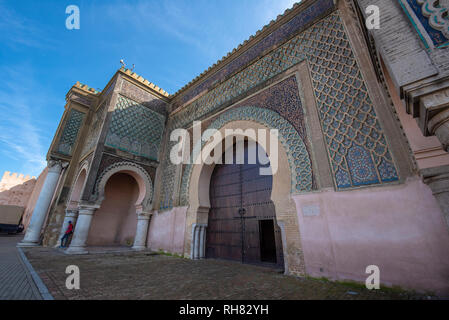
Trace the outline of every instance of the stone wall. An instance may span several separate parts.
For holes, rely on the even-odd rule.
[[[6,171],[3,176],[0,182],[0,204],[5,205],[12,205],[17,206],[26,207],[34,188],[36,184],[36,177],[24,176],[23,174],[11,173],[8,171]]]

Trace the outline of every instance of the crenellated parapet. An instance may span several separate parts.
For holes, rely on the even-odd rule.
[[[119,72],[121,72],[131,77],[139,82],[143,84],[154,92],[165,97],[170,97],[170,94],[163,89],[134,72],[129,69],[123,67],[119,69]]]
[[[36,177],[34,176],[27,175],[16,173],[12,173],[9,171],[5,171],[1,180],[0,181],[0,192],[6,190],[7,190],[15,186],[23,184],[31,180],[36,179]]]

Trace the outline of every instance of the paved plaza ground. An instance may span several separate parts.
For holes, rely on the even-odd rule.
[[[78,256],[66,255],[59,250],[41,247],[24,249],[27,257],[55,299],[212,299],[354,299],[424,299],[428,297],[403,292],[367,290],[361,287],[315,279],[307,279],[287,276],[266,268],[219,260],[201,260],[197,261],[161,254],[153,254],[149,252],[135,252],[101,253]],[[80,270],[80,290],[68,290],[65,286],[67,276],[65,272],[67,265],[77,265]]]
[[[0,235],[0,300],[41,300],[42,298],[30,274],[22,260],[16,247],[16,243],[22,240],[23,236]]]

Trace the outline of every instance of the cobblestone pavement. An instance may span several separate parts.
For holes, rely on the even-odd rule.
[[[16,245],[18,242],[22,240],[23,236],[9,235],[2,235],[0,237],[0,300],[41,300],[42,298],[28,271],[20,258]]]
[[[84,255],[80,256],[66,255],[58,250],[46,248],[26,248],[25,252],[29,260],[55,299],[226,299],[354,299],[418,299],[423,297],[403,292],[373,290],[320,280],[285,276],[269,269],[220,260],[203,260],[197,261],[159,254],[157,255],[146,252],[132,253],[128,252]],[[69,290],[64,286],[67,276],[65,272],[67,265],[77,265],[80,270],[80,290]]]

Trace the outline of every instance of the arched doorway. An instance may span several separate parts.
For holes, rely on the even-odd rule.
[[[151,213],[153,189],[151,177],[141,166],[131,162],[117,162],[106,168],[100,175],[96,183],[94,197],[96,202],[81,201],[78,208],[79,215],[72,242],[66,252],[68,254],[88,254],[87,245],[92,246],[131,245],[134,250],[144,250]]]
[[[136,202],[139,196],[139,186],[134,177],[127,173],[119,172],[112,175],[106,182],[104,193],[104,199],[100,207],[93,216],[87,240],[87,246],[132,246],[136,233],[137,220],[136,209]]]
[[[245,140],[241,149],[233,145],[233,164],[224,164],[224,153],[222,157],[222,164],[215,165],[210,182],[210,207],[206,237],[206,258],[215,258],[239,261],[244,263],[268,265],[280,268],[284,267],[281,233],[276,220],[275,207],[271,199],[273,175],[261,175],[260,168],[270,168],[269,160],[261,146],[252,141]],[[249,153],[262,155],[250,161]],[[240,157],[244,163],[236,161]]]
[[[271,200],[275,207],[277,227],[281,228],[281,234],[284,266],[283,267],[285,274],[292,274],[303,275],[305,266],[298,224],[297,209],[291,195],[292,191],[299,192],[311,190],[312,180],[310,160],[304,144],[293,127],[284,119],[272,112],[262,108],[251,108],[251,117],[257,120],[238,120],[241,118],[246,119],[245,113],[248,108],[242,107],[224,113],[217,121],[216,125],[212,124],[207,128],[216,128],[224,138],[227,130],[233,130],[235,136],[247,136],[237,131],[242,128],[252,129],[259,133],[259,129],[266,133],[265,141],[270,141],[271,128],[283,128],[279,131],[278,148],[271,149],[271,142],[265,150],[269,157],[272,167],[277,163],[277,170],[273,170]],[[210,140],[195,143],[191,156],[193,165],[188,165],[184,171],[181,187],[181,201],[187,206],[184,255],[196,259],[204,258],[206,249],[206,239],[209,232],[210,188],[211,177],[215,166],[198,160],[203,150],[211,150],[218,144],[224,141],[219,139],[208,139]]]

